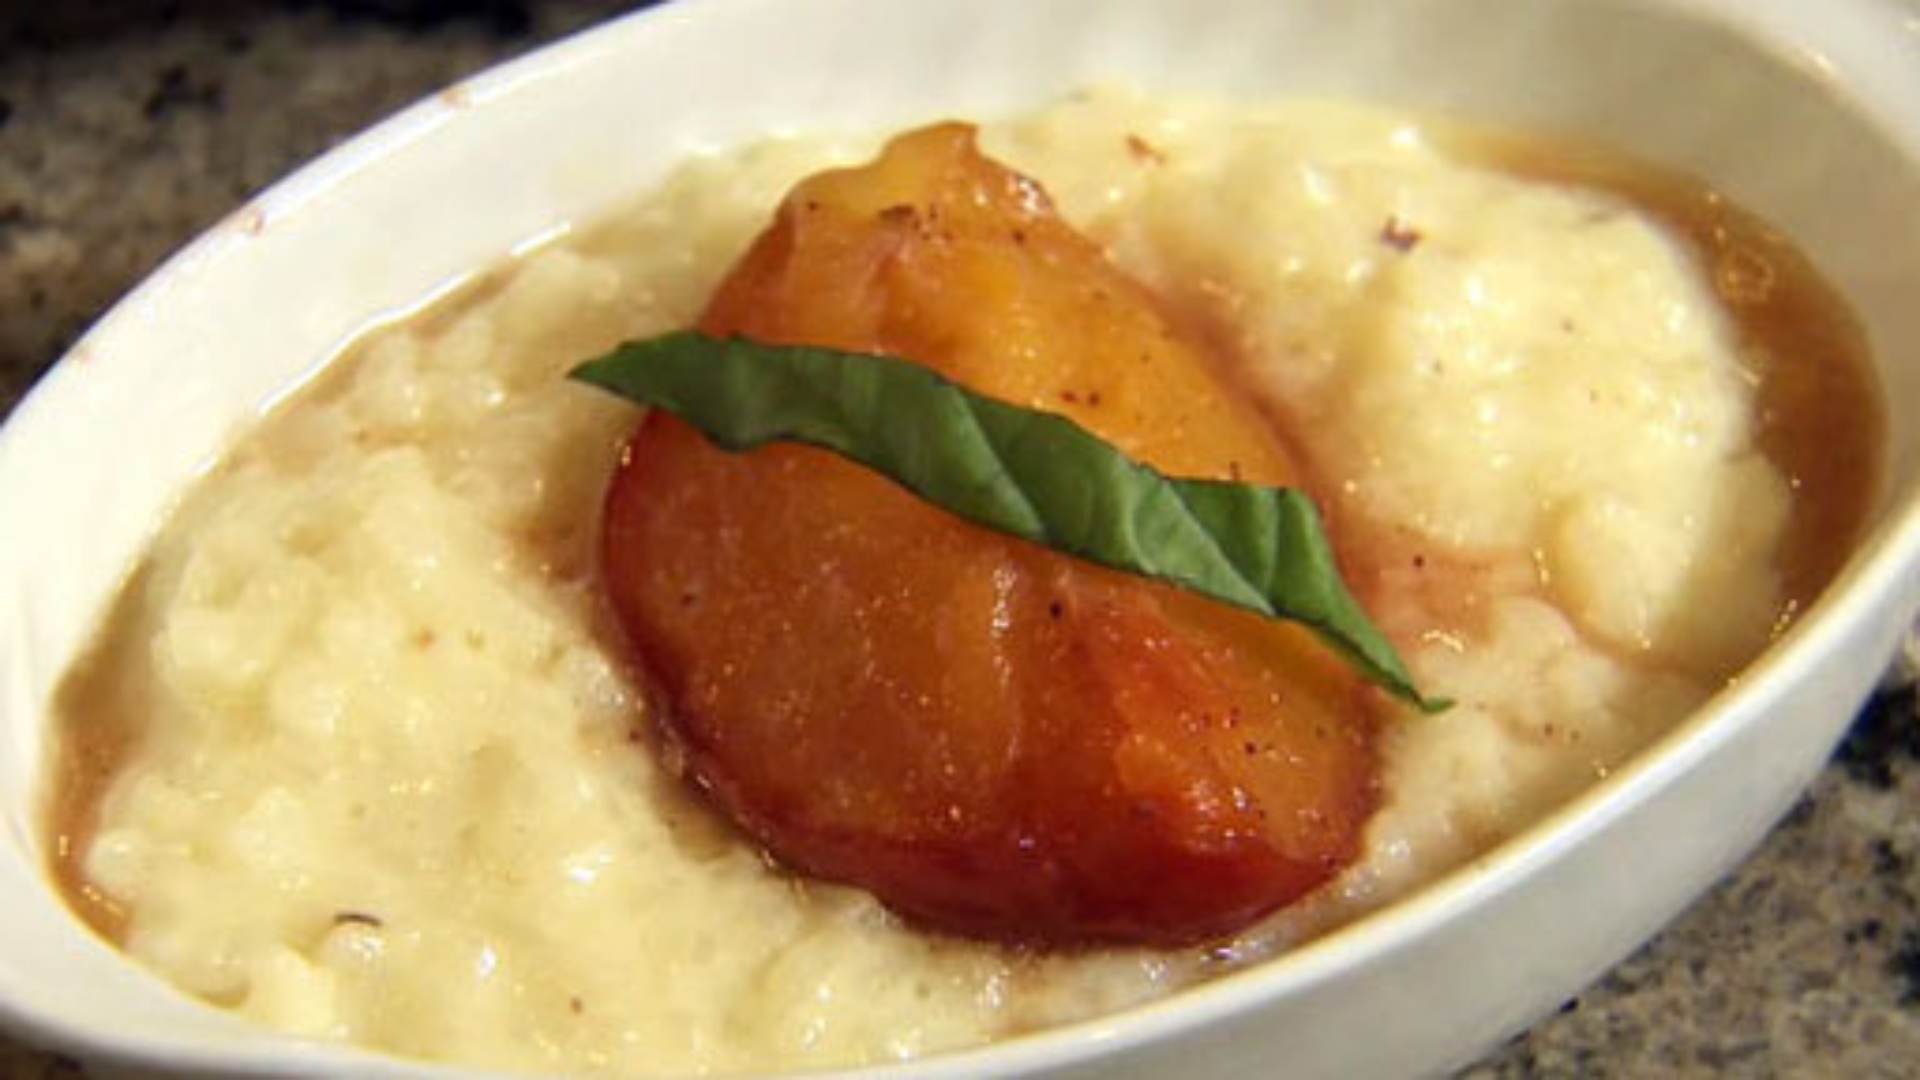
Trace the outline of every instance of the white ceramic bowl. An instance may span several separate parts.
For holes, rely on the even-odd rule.
[[[1004,113],[1093,81],[1268,97],[1303,93],[1372,99],[1590,135],[1712,180],[1795,236],[1855,304],[1869,329],[1892,411],[1889,488],[1864,545],[1826,598],[1730,690],[1624,771],[1468,871],[1277,961],[1146,1008],[976,1051],[887,1070],[888,1077],[1159,1076],[1396,1076],[1440,1071],[1464,1062],[1558,1003],[1625,955],[1751,847],[1818,769],[1920,602],[1920,304],[1920,26],[1912,7],[1840,0],[1387,0],[922,0],[693,0],[608,26],[482,76],[411,109],[276,186],[169,263],[88,335],[19,409],[0,439],[0,716],[0,1019],[27,1036],[103,1065],[202,1075],[464,1076],[255,1031],[132,968],[78,926],[46,884],[34,807],[47,707],[54,684],[177,492],[268,404],[371,320],[417,303],[563,222],[590,217],[647,184],[685,152],[786,128],[898,126],[936,116]]]

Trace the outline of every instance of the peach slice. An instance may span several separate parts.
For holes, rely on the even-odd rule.
[[[610,488],[603,568],[613,607],[661,701],[668,736],[683,751],[692,777],[747,832],[788,867],[865,888],[908,917],[957,933],[1048,945],[1096,942],[1189,943],[1229,933],[1320,885],[1354,858],[1375,799],[1375,696],[1308,633],[969,526],[831,453],[792,445],[730,455],[664,412],[644,419]],[[700,325],[705,332],[901,355],[993,397],[1065,414],[1163,472],[1279,484],[1299,481],[1298,469],[1264,419],[1222,382],[1213,359],[1089,241],[1062,223],[1037,185],[979,155],[970,128],[951,123],[900,136],[874,164],[806,179],[719,289]]]

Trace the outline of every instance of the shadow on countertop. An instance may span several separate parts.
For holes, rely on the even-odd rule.
[[[153,31],[194,22],[231,26],[293,14],[320,12],[341,20],[360,20],[404,31],[425,32],[456,24],[475,25],[507,39],[534,33],[540,8],[560,6],[538,0],[101,0],[83,4],[43,4],[0,9],[0,58],[15,49],[41,50]]]

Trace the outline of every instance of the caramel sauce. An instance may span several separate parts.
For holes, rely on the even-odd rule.
[[[93,841],[108,788],[139,743],[144,718],[140,698],[149,690],[148,641],[141,636],[138,612],[148,593],[149,565],[145,561],[120,590],[103,623],[101,633],[61,681],[53,703],[54,722],[50,773],[43,790],[45,820],[49,828],[49,873],[72,909],[98,934],[111,941],[121,941],[128,921],[124,908],[88,881],[83,860]]]
[[[1739,329],[1742,358],[1756,384],[1756,440],[1764,453],[1782,472],[1792,490],[1792,507],[1779,560],[1787,606],[1776,632],[1814,601],[1844,563],[1881,495],[1886,417],[1864,330],[1844,300],[1784,234],[1700,182],[1568,139],[1475,130],[1444,135],[1439,143],[1465,160],[1530,180],[1612,192],[1667,226],[1697,252],[1714,292]]]
[[[1717,297],[1736,322],[1757,389],[1757,440],[1793,488],[1793,504],[1780,561],[1787,606],[1781,628],[1815,599],[1844,563],[1880,495],[1886,420],[1863,329],[1840,296],[1782,234],[1702,183],[1573,141],[1474,129],[1435,127],[1437,141],[1461,160],[1531,180],[1610,191],[1667,225],[1699,252]],[[138,635],[148,576],[143,562],[114,602],[96,641],[65,676],[55,698],[50,764],[43,805],[50,876],[74,911],[101,936],[119,942],[126,928],[127,912],[88,881],[83,867],[109,786],[139,744],[147,718],[142,700],[150,680],[146,640]],[[499,291],[511,266],[476,280],[412,318],[438,321]],[[361,349],[356,347],[306,391],[324,397]],[[1382,242],[1407,243],[1406,223],[1385,222]]]

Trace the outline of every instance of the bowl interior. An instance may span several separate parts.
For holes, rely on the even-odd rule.
[[[125,1050],[281,1047],[135,973],[77,927],[42,883],[43,845],[36,812],[46,710],[59,677],[176,493],[260,412],[372,322],[409,309],[530,240],[619,204],[688,153],[786,129],[892,127],[942,116],[1004,114],[1098,81],[1170,92],[1353,97],[1583,135],[1709,179],[1795,237],[1856,306],[1874,344],[1891,416],[1886,498],[1864,558],[1913,558],[1920,427],[1896,403],[1920,399],[1920,309],[1908,297],[1920,270],[1920,43],[1887,10],[1778,3],[1657,3],[1521,0],[1217,0],[1173,6],[1157,0],[974,0],[910,5],[877,0],[694,0],[649,12],[519,61],[424,103],[294,176],[218,226],[120,305],[21,406],[0,438],[0,606],[0,814],[0,1011],[58,1041],[106,1041]],[[1363,955],[1365,933],[1342,935],[1338,947]]]

